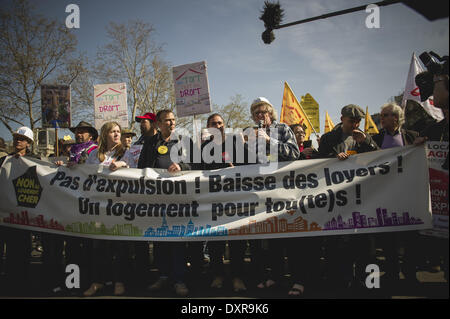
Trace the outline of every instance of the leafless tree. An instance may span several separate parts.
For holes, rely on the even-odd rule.
[[[163,50],[162,46],[156,43],[153,37],[155,30],[151,24],[136,20],[123,25],[111,22],[107,28],[108,43],[102,46],[97,53],[96,65],[94,69],[97,81],[104,83],[127,82],[128,103],[131,115],[130,127],[133,127],[135,116],[147,112],[156,112],[161,109],[166,108],[173,109],[175,103],[170,65],[162,59]]]
[[[40,96],[40,86],[48,81],[54,81],[58,73],[67,68],[70,63],[73,67],[73,74],[75,78],[79,72],[80,61],[74,63],[77,41],[75,36],[62,24],[33,13],[33,7],[25,0],[14,1],[9,10],[0,8],[0,120],[12,133],[14,125],[27,125],[33,130],[41,119]]]

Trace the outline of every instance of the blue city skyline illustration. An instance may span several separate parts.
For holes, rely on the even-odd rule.
[[[155,229],[153,227],[149,227],[145,232],[144,237],[191,237],[195,236],[197,237],[220,236],[228,236],[228,230],[225,226],[212,227],[211,225],[201,226],[195,226],[191,218],[186,225],[173,225],[171,229],[169,229],[166,218],[165,213],[162,214],[163,220],[161,226]]]
[[[425,224],[420,218],[409,217],[409,212],[403,212],[402,216],[397,216],[397,212],[392,212],[389,217],[386,208],[377,208],[376,210],[377,214],[377,218],[371,217],[367,218],[367,216],[363,215],[359,212],[353,212],[352,217],[347,220],[347,222],[344,222],[342,216],[338,214],[337,218],[333,218],[329,221],[324,224],[323,230],[335,230],[348,229],[363,228],[384,227],[401,226],[410,225]]]

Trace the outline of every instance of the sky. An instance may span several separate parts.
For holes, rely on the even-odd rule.
[[[432,22],[403,4],[396,4],[380,8],[380,28],[367,29],[365,21],[371,13],[363,11],[311,22],[274,31],[275,40],[269,45],[263,43],[261,35],[265,28],[259,17],[265,0],[129,0],[125,1],[107,0],[33,0],[37,12],[56,19],[63,24],[69,13],[65,13],[66,6],[72,3],[80,7],[80,29],[73,29],[78,41],[78,49],[93,59],[98,47],[106,43],[106,25],[111,21],[122,23],[135,19],[150,23],[156,29],[155,40],[164,47],[165,60],[174,66],[206,60],[211,100],[212,104],[224,105],[229,103],[232,96],[240,93],[249,106],[256,97],[265,96],[275,107],[280,115],[284,84],[286,80],[297,97],[310,93],[319,104],[322,134],[326,110],[335,124],[340,123],[340,111],[346,104],[357,104],[365,109],[368,105],[370,114],[379,112],[381,105],[404,90],[412,54],[431,50],[442,56],[449,54],[449,18],[437,20]],[[353,7],[369,4],[369,0],[279,0],[285,14],[282,24]],[[0,127],[0,135],[9,140],[9,133],[4,127]]]

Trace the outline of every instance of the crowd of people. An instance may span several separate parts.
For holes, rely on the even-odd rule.
[[[336,298],[341,296],[339,292],[363,284],[367,275],[364,268],[375,261],[375,247],[382,247],[385,258],[385,284],[395,286],[400,281],[400,270],[408,282],[417,283],[417,268],[426,258],[442,268],[448,281],[448,239],[436,240],[426,239],[416,231],[320,237],[192,242],[135,242],[100,240],[41,233],[42,257],[46,290],[51,295],[64,290],[64,264],[83,264],[89,272],[89,283],[81,295],[88,297],[97,295],[111,282],[114,296],[127,295],[130,269],[148,292],[153,293],[172,287],[178,297],[187,297],[190,291],[186,278],[187,262],[198,274],[204,259],[205,246],[208,252],[211,277],[209,287],[214,290],[223,289],[229,279],[234,292],[239,293],[251,288],[261,291],[268,291],[279,284],[284,273],[284,264],[287,257],[292,282],[284,296],[301,297],[313,290],[320,279],[320,262],[325,258],[329,288],[337,291]],[[171,110],[160,110],[157,114],[147,113],[135,118],[140,125],[141,135],[133,145],[132,141],[136,134],[114,122],[106,122],[99,132],[84,120],[71,129],[76,140],[60,144],[61,154],[68,158],[54,161],[55,165],[71,167],[86,164],[104,165],[112,171],[129,168],[158,168],[173,172],[185,170],[206,170],[221,169],[248,164],[250,155],[256,154],[256,163],[278,162],[324,158],[337,158],[343,161],[355,154],[414,144],[419,145],[426,141],[448,141],[448,77],[435,81],[434,103],[444,111],[445,119],[419,132],[404,130],[404,110],[393,102],[381,106],[381,132],[373,137],[358,128],[365,112],[355,104],[345,105],[341,111],[341,122],[330,132],[321,136],[317,150],[305,138],[305,128],[297,123],[290,126],[276,121],[276,110],[267,98],[259,97],[251,105],[250,112],[254,123],[254,136],[226,135],[224,118],[216,112],[207,118],[207,126],[214,134],[205,135],[198,148],[201,153],[207,148],[215,161],[173,161],[171,149],[180,141],[174,134],[177,118]],[[31,231],[1,227],[1,251],[5,256],[6,295],[26,294],[28,282],[27,274],[31,245]],[[37,157],[29,150],[34,141],[32,130],[22,126],[13,135],[13,157],[27,156]],[[257,278],[256,282],[247,281],[244,265],[247,251],[250,251],[252,275]],[[150,248],[158,274],[153,282],[148,282]],[[245,144],[245,161],[236,160],[238,143]],[[224,257],[227,248],[230,271],[225,273]],[[260,153],[258,143],[265,143],[265,152]],[[130,150],[139,145],[143,147],[137,153]],[[275,148],[278,155],[274,160],[270,154]],[[225,145],[232,145],[233,152],[228,153]],[[399,260],[399,247],[403,250],[401,264]],[[0,158],[1,165],[7,156]],[[133,255],[134,267],[130,266]],[[218,149],[222,153],[214,154]]]

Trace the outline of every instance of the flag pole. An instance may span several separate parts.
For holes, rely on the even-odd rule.
[[[295,95],[294,91],[291,88],[287,82],[286,80],[285,83],[288,87],[294,96],[298,103],[298,104],[305,115],[305,116],[309,123],[313,131],[316,136],[318,135],[307,114],[304,110],[302,106],[301,105],[301,104]]]

